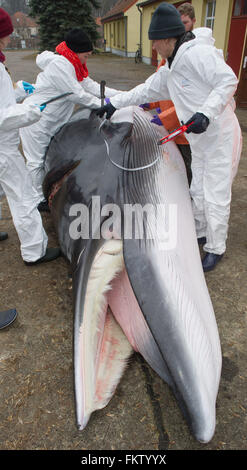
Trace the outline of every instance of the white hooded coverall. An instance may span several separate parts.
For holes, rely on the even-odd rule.
[[[192,204],[198,238],[206,236],[207,242],[204,246],[205,251],[221,255],[225,252],[230,210],[232,180],[237,171],[242,148],[242,137],[240,127],[232,105],[232,99],[237,87],[238,81],[232,69],[225,63],[222,52],[212,45],[212,31],[208,28],[199,28],[202,32],[195,31],[196,38],[181,45],[169,69],[168,62],[144,82],[128,92],[122,93],[111,98],[112,105],[118,109],[122,107],[156,101],[163,99],[171,99],[174,104],[179,120],[186,123],[194,113],[199,112],[207,116],[210,122],[206,132],[199,134],[191,133],[186,135],[190,145],[192,154],[192,172],[193,176],[190,190],[192,198]]]
[[[32,176],[33,184],[38,194],[39,201],[44,199],[42,188],[44,176],[44,161],[46,151],[51,139],[55,134],[70,118],[73,112],[75,104],[87,107],[95,110],[101,106],[100,93],[100,85],[88,76],[79,82],[76,77],[75,68],[69,60],[62,56],[49,51],[45,51],[37,56],[36,63],[43,71],[38,75],[35,86],[35,90],[33,94],[26,98],[25,103],[36,103],[40,104],[63,93],[70,92],[74,94],[48,104],[43,112],[40,121],[31,126],[20,131],[23,149],[27,162],[27,166]],[[120,91],[105,87],[105,93],[108,98],[120,92]]]
[[[27,171],[24,159],[18,149],[19,143],[19,127],[26,126],[35,122],[40,119],[41,113],[38,106],[21,104],[16,104],[15,94],[11,79],[3,64],[0,62],[0,182],[6,196],[16,230],[20,240],[21,248],[21,254],[24,261],[31,262],[35,261],[45,255],[47,244],[47,236],[43,228],[41,216],[37,209],[37,201],[32,186],[32,181],[29,172]]]

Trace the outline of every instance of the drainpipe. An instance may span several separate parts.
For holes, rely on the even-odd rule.
[[[141,57],[142,55],[142,17],[143,13],[139,5],[137,5],[138,10],[140,13],[140,47]]]

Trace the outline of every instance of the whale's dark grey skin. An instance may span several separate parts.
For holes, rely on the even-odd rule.
[[[221,349],[215,317],[202,269],[192,213],[189,192],[184,165],[176,145],[172,142],[161,147],[156,144],[166,132],[150,122],[151,115],[134,106],[116,112],[111,121],[102,122],[93,112],[85,118],[80,112],[56,134],[52,140],[46,155],[46,166],[47,172],[43,187],[50,206],[62,251],[71,264],[73,276],[74,308],[74,351],[75,395],[77,422],[80,429],[85,427],[93,411],[103,407],[108,403],[122,375],[128,359],[133,350],[139,351],[149,364],[171,387],[196,439],[206,443],[212,438],[215,428],[215,407],[221,371]],[[133,207],[136,218],[129,216]],[[140,218],[140,207],[145,209]]]

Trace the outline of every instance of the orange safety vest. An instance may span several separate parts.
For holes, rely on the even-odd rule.
[[[150,109],[159,108],[160,108],[162,112],[158,115],[163,125],[168,132],[172,132],[175,129],[181,126],[181,125],[177,116],[174,104],[171,100],[164,100],[153,103],[149,103]],[[188,145],[188,142],[183,133],[175,139],[173,140],[179,145]],[[157,69],[158,70],[161,66],[165,65],[165,59],[162,59]]]

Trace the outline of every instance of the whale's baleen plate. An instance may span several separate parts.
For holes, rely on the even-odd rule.
[[[202,269],[191,208],[191,204],[184,165],[176,145],[172,142],[162,147],[156,145],[165,132],[150,122],[151,116],[134,106],[115,113],[112,121],[101,122],[93,113],[85,117],[79,113],[54,136],[47,153],[46,164],[48,171],[44,184],[45,194],[49,199],[62,251],[71,263],[73,274],[74,304],[74,355],[76,412],[78,425],[81,430],[85,427],[93,411],[106,405],[114,392],[133,349],[140,352],[149,364],[171,387],[196,439],[206,443],[212,438],[215,428],[215,407],[221,371],[221,349],[215,317]],[[136,219],[130,236],[126,212],[135,204],[142,208],[165,208],[165,212],[158,211]],[[112,212],[106,211],[108,207],[119,208],[117,224],[113,221]],[[77,236],[71,236],[71,229],[78,224]],[[136,171],[126,171],[118,167],[133,169],[143,167],[147,168]],[[80,204],[88,210],[80,214]]]

